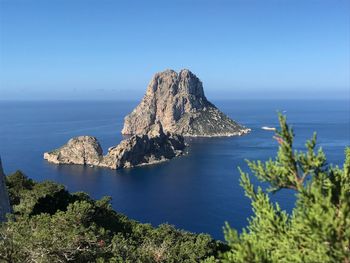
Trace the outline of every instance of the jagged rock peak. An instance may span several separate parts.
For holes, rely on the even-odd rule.
[[[202,83],[197,76],[187,69],[183,69],[178,73],[175,71],[170,69],[164,70],[166,71],[156,73],[149,84],[146,95],[148,94],[151,95],[157,92],[169,92],[174,95],[179,94],[177,93],[192,95],[206,100],[204,93],[203,87]]]
[[[122,133],[131,135],[136,134],[147,134],[155,123],[160,122],[165,132],[171,132],[187,136],[220,136],[243,135],[250,130],[238,124],[216,108],[213,104],[208,101],[204,93],[203,85],[199,78],[188,69],[183,69],[178,73],[173,70],[166,70],[162,72],[156,73],[148,85],[146,93],[139,105],[127,116],[126,115]]]
[[[11,212],[11,207],[10,205],[8,193],[5,181],[5,175],[3,171],[1,159],[0,157],[0,222],[5,221],[6,219],[6,214]]]

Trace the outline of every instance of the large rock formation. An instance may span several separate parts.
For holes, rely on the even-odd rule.
[[[8,194],[7,189],[5,182],[5,176],[2,168],[1,157],[0,159],[0,222],[5,221],[6,219],[6,214],[11,212],[11,208],[10,206]]]
[[[208,137],[215,136],[224,136],[241,135],[249,132],[250,130],[240,125],[228,117],[207,100],[204,94],[202,83],[193,73],[185,69],[178,73],[172,70],[168,70],[156,74],[149,84],[145,95],[141,102],[125,119],[122,134],[145,134],[150,130],[151,126],[157,122],[162,124],[164,131],[183,135],[184,136],[204,136]]]
[[[101,147],[96,138],[87,136],[82,136],[71,139],[67,144],[56,150],[44,154],[44,159],[56,164],[71,164],[92,165],[114,169],[127,168],[144,165],[152,164],[164,161],[183,154],[186,145],[182,136],[169,133],[165,134],[160,124],[154,124],[151,128],[148,134],[142,135],[135,135],[123,141],[117,146],[109,148],[107,155],[103,156]]]

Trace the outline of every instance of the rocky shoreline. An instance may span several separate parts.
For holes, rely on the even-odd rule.
[[[102,167],[113,169],[132,168],[132,167],[148,165],[166,161],[184,154],[186,146],[183,136],[168,133],[164,133],[160,124],[155,124],[149,132],[145,135],[136,135],[124,140],[119,145],[108,148],[108,152],[105,156],[97,139],[91,136],[81,136],[70,139],[67,144],[53,151],[44,153],[44,158],[49,162],[56,164],[71,164],[86,165]]]

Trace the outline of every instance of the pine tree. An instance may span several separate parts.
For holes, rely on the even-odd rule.
[[[294,132],[287,124],[285,116],[279,115],[280,129],[276,133],[275,138],[279,144],[279,148],[276,158],[265,162],[257,161],[247,161],[250,170],[260,181],[268,183],[269,187],[265,190],[252,184],[249,174],[240,170],[241,178],[241,185],[245,190],[246,195],[251,199],[254,215],[250,218],[248,227],[240,234],[226,223],[225,230],[225,236],[231,251],[221,254],[220,262],[342,262],[346,263],[350,262],[350,147],[345,150],[346,159],[342,169],[336,166],[326,164],[326,156],[320,147],[316,152],[316,133],[306,144],[306,152],[297,151],[293,149]],[[291,215],[282,210],[278,204],[270,201],[269,195],[282,189],[288,189],[296,193],[297,200]]]

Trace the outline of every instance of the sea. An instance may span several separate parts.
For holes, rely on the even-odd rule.
[[[197,233],[207,233],[217,239],[224,239],[223,228],[226,221],[240,232],[247,224],[253,213],[250,202],[239,183],[240,175],[237,167],[249,172],[246,160],[265,160],[275,157],[279,145],[273,138],[274,132],[261,129],[262,126],[278,126],[277,112],[285,113],[295,133],[295,149],[301,150],[305,149],[304,142],[317,132],[318,146],[323,148],[330,164],[342,166],[345,146],[350,146],[350,108],[348,100],[224,100],[212,102],[230,117],[243,125],[252,129],[251,133],[242,137],[198,138],[188,139],[188,154],[160,164],[116,171],[102,168],[51,164],[43,159],[43,153],[54,149],[64,144],[73,136],[88,135],[97,137],[106,153],[109,147],[116,145],[123,139],[121,132],[124,117],[137,105],[138,101],[0,101],[0,152],[5,172],[9,174],[21,169],[28,177],[38,181],[51,180],[64,185],[71,192],[82,191],[86,192],[96,199],[111,195],[113,208],[132,219],[155,226],[164,223],[168,223],[178,228]],[[283,190],[271,195],[272,202],[278,202],[284,211],[291,212],[295,202],[295,193],[291,190]],[[260,184],[252,175],[252,180],[256,185]]]

